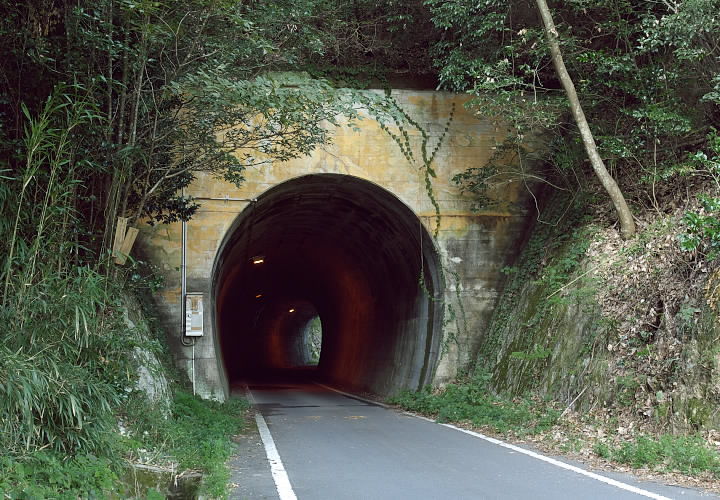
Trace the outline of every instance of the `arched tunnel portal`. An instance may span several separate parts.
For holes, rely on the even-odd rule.
[[[370,182],[348,175],[318,174],[295,178],[273,187],[248,206],[234,221],[220,248],[212,274],[218,351],[230,384],[246,381],[255,381],[308,372],[307,350],[302,348],[309,321],[319,315],[322,326],[322,350],[315,372],[318,378],[339,387],[385,395],[402,388],[418,388],[432,381],[442,335],[442,283],[438,257],[432,240],[416,215],[394,195]],[[421,269],[425,286],[420,286]]]

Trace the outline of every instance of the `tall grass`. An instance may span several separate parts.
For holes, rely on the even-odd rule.
[[[76,133],[80,127],[99,118],[94,109],[81,99],[82,87],[58,87],[37,117],[31,116],[26,107],[25,148],[14,170],[4,170],[0,194],[2,202],[0,217],[0,273],[3,282],[0,318],[3,329],[0,338],[0,446],[14,454],[28,453],[47,448],[63,452],[96,451],[107,446],[110,410],[119,401],[127,364],[121,326],[110,312],[113,307],[110,292],[114,285],[98,269],[97,262],[81,262],[70,232],[82,229],[83,221],[76,209],[74,196],[83,170],[90,167],[83,161],[81,136]]]
[[[80,450],[95,451],[105,446],[109,427],[110,408],[118,403],[128,361],[118,325],[102,324],[107,305],[104,301],[103,276],[87,268],[78,268],[74,276],[49,276],[24,293],[23,316],[19,317],[13,307],[4,307],[0,313],[0,321],[9,327],[0,340],[0,407],[0,442],[5,448],[17,453],[47,447],[66,452]]]

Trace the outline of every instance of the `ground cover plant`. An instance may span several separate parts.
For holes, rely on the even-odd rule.
[[[128,457],[134,462],[164,467],[186,474],[195,472],[203,475],[200,490],[196,493],[214,498],[223,498],[227,496],[227,488],[230,472],[226,464],[234,449],[231,438],[244,430],[249,404],[244,398],[232,398],[222,403],[210,400],[204,400],[183,389],[177,389],[175,393],[169,415],[152,408],[144,398],[137,398],[121,412],[123,423],[129,427],[122,442]]]
[[[434,417],[440,422],[452,422],[470,425],[475,428],[488,429],[492,432],[520,437],[540,433],[552,427],[561,413],[549,403],[541,400],[527,397],[505,397],[494,395],[489,389],[490,376],[486,374],[477,374],[472,377],[458,380],[441,389],[433,389],[429,386],[419,391],[404,390],[387,401],[391,404],[395,404],[407,410]]]
[[[133,464],[148,465],[157,470],[174,471],[174,475],[198,474],[202,476],[195,493],[214,498],[226,498],[230,472],[226,464],[233,450],[232,437],[244,429],[248,405],[245,399],[231,399],[225,403],[203,400],[179,388],[175,393],[170,414],[163,412],[149,404],[143,394],[134,394],[127,398],[123,407],[114,411],[121,416],[120,424],[105,435],[106,449],[91,452],[79,450],[73,453],[66,453],[46,448],[19,454],[7,454],[0,458],[0,498],[24,499],[133,498],[154,494],[156,498],[164,498],[159,492],[137,484],[131,471]],[[173,482],[173,474],[168,474],[167,487]]]
[[[632,439],[614,447],[603,442],[597,442],[594,447],[594,451],[601,457],[637,468],[647,467],[656,468],[661,467],[667,470],[693,474],[700,474],[707,471],[717,479],[720,479],[720,454],[708,447],[705,440],[699,436],[676,436],[664,434],[657,438],[639,434]]]

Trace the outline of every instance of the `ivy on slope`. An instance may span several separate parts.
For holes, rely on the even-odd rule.
[[[545,208],[540,215],[528,241],[514,266],[502,269],[508,276],[508,280],[493,312],[489,327],[483,337],[476,358],[476,369],[491,370],[498,364],[502,342],[502,336],[512,318],[517,314],[517,309],[523,287],[532,282],[541,285],[549,300],[540,301],[530,318],[522,325],[516,325],[522,329],[526,348],[532,349],[533,328],[537,326],[547,313],[550,307],[563,297],[556,293],[570,281],[572,275],[577,271],[590,240],[583,232],[582,223],[587,221],[588,214],[584,209],[586,199],[581,195],[571,197],[562,192],[555,192],[549,199]],[[557,252],[562,254],[562,258],[553,260],[552,255]]]

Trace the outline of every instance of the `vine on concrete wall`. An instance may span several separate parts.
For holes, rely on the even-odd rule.
[[[403,155],[410,164],[415,164],[409,129],[413,129],[421,135],[421,169],[424,174],[426,192],[435,210],[436,216],[436,225],[433,235],[437,237],[440,225],[441,212],[432,184],[432,179],[437,177],[432,164],[449,130],[455,114],[456,104],[452,103],[450,112],[442,132],[434,146],[429,150],[430,137],[427,131],[402,108],[392,96],[392,88],[387,77],[386,68],[359,68],[320,66],[312,65],[305,68],[310,76],[329,80],[335,85],[353,90],[369,90],[373,85],[378,85],[384,90],[385,96],[380,102],[372,95],[365,93],[357,93],[352,96],[367,108],[368,112],[378,121],[382,130],[389,135],[398,146]],[[393,132],[393,127],[397,127],[398,133]]]
[[[392,96],[392,89],[386,76],[384,69],[362,69],[312,66],[305,69],[312,77],[332,80],[335,85],[349,88],[353,91],[358,90],[368,90],[379,82],[385,96],[364,92],[353,93],[353,97],[359,104],[363,105],[379,124],[381,129],[395,142],[410,165],[417,164],[411,141],[411,131],[420,135],[420,169],[423,174],[425,190],[435,212],[435,227],[432,233],[433,239],[437,241],[441,222],[441,211],[434,189],[432,180],[437,177],[433,163],[448,133],[456,112],[456,103],[452,103],[448,118],[435,144],[431,146],[431,137],[427,130],[407,113]],[[424,259],[421,234],[421,263],[418,281],[420,288],[433,303],[442,302],[441,321],[443,337],[440,354],[440,359],[447,355],[451,344],[455,344],[460,353],[463,347],[460,337],[467,336],[467,318],[461,296],[460,277],[457,272],[452,271],[457,306],[441,297],[435,297],[428,288],[424,268]],[[438,257],[439,266],[438,274],[444,290],[449,288],[447,279],[448,273],[440,255]],[[436,365],[431,378],[435,377]],[[454,331],[449,326],[454,324]]]
[[[396,112],[393,117],[399,133],[395,133],[385,122],[380,122],[381,129],[388,134],[399,147],[408,162],[414,165],[415,159],[411,146],[409,128],[416,130],[420,134],[421,140],[420,148],[422,164],[420,168],[423,172],[426,192],[435,210],[436,221],[433,233],[433,239],[437,240],[441,222],[441,215],[440,206],[435,195],[432,179],[438,176],[432,165],[438,152],[442,145],[454,118],[456,103],[452,103],[450,112],[442,132],[433,147],[429,148],[430,136],[426,130],[404,110],[391,96],[387,94],[387,99],[392,102]],[[421,266],[418,283],[425,294],[434,302],[439,300],[443,302],[441,321],[443,336],[440,354],[440,359],[447,355],[451,344],[455,344],[460,354],[463,347],[461,339],[463,335],[467,338],[467,318],[461,295],[459,274],[455,271],[450,271],[455,281],[454,288],[457,307],[451,302],[434,297],[427,287],[423,264]],[[439,255],[439,276],[444,289],[448,288],[447,276],[448,270]],[[437,367],[436,365],[433,370],[433,378]],[[455,328],[451,330],[449,326],[454,324]]]
[[[415,160],[410,143],[410,136],[408,132],[408,126],[413,128],[421,134],[421,155],[422,164],[420,168],[423,172],[426,192],[435,210],[436,218],[436,225],[432,235],[437,238],[440,226],[441,213],[439,204],[436,198],[432,184],[432,178],[437,178],[436,170],[432,168],[432,164],[448,132],[454,117],[456,104],[452,103],[449,115],[442,132],[432,150],[428,154],[428,147],[430,140],[429,134],[418,122],[408,115],[389,94],[386,98],[391,101],[399,116],[394,117],[400,133],[396,135],[385,123],[381,122],[381,128],[394,140],[409,163],[413,164]]]

